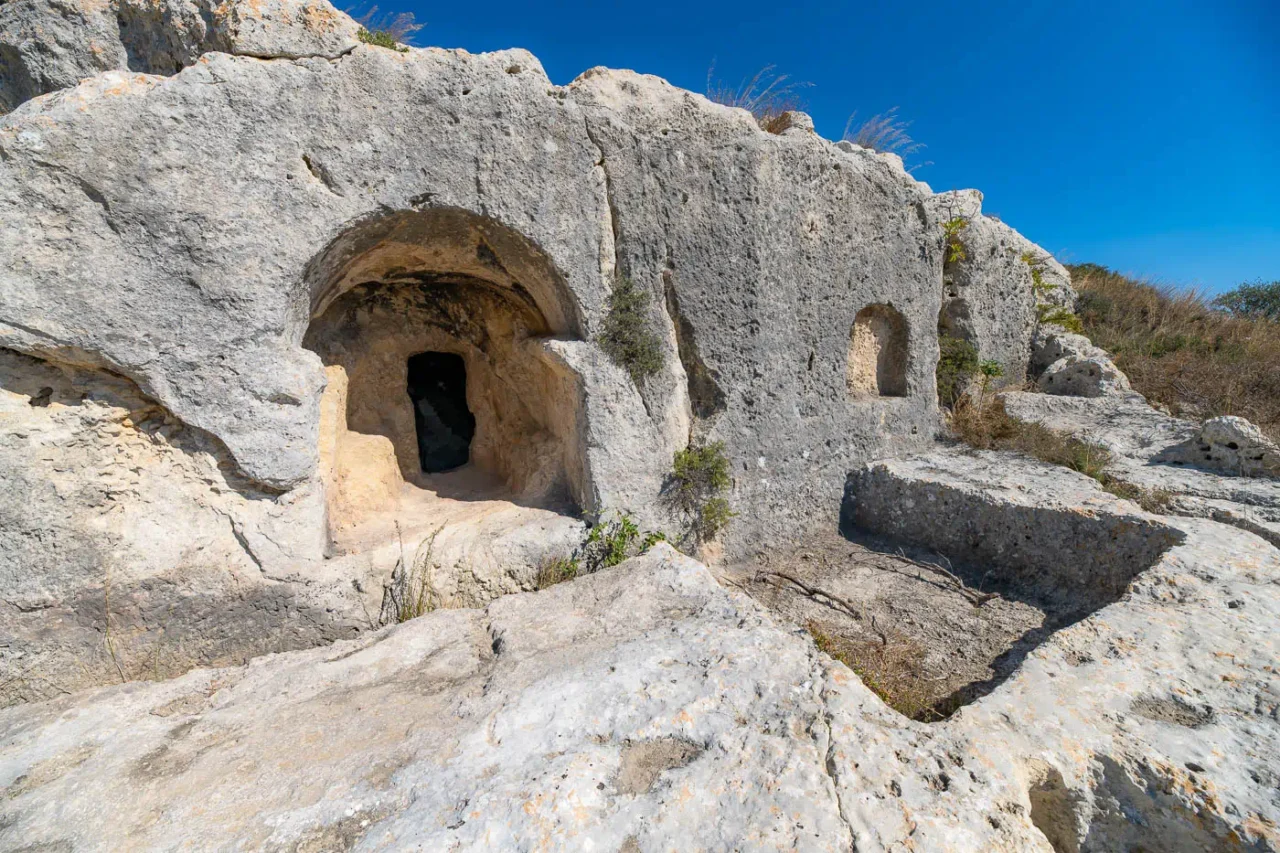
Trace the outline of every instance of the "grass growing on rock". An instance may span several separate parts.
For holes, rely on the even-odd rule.
[[[360,27],[357,33],[358,39],[364,43],[404,53],[409,52],[409,47],[401,43],[411,41],[413,35],[425,25],[416,23],[414,13],[378,16],[378,6],[372,6],[367,13],[356,19]]]
[[[618,276],[609,299],[607,312],[598,343],[613,362],[627,371],[638,387],[663,367],[664,359],[661,341],[654,328],[650,294],[625,276]]]
[[[1146,511],[1155,514],[1167,514],[1173,506],[1174,493],[1163,489],[1148,489],[1117,479],[1106,471],[1112,456],[1106,448],[1050,429],[1040,424],[1020,421],[1008,415],[999,397],[977,394],[964,396],[951,412],[950,425],[953,437],[978,449],[1007,451],[1026,455],[1047,463],[1071,469],[1094,479],[1108,492],[1118,497],[1133,501]]]
[[[827,630],[823,624],[811,619],[805,626],[819,650],[844,664],[858,676],[862,683],[890,707],[907,717],[924,722],[942,720],[942,715],[937,712],[922,675],[924,650],[908,637],[891,631],[886,633],[883,640],[854,641]]]
[[[591,573],[616,566],[628,559],[642,555],[659,542],[666,541],[665,535],[659,532],[643,532],[633,518],[627,512],[621,512],[609,519],[602,519],[590,528],[584,540],[571,555],[547,559],[540,565],[535,580],[535,587],[540,590]]]
[[[1085,332],[1095,344],[1113,354],[1116,365],[1127,374],[1134,388],[1152,401],[1166,405],[1176,415],[1197,420],[1226,414],[1243,416],[1256,424],[1273,440],[1280,441],[1280,323],[1261,317],[1240,316],[1216,309],[1195,291],[1157,287],[1134,280],[1097,265],[1086,264],[1069,267],[1079,296],[1078,311]]]
[[[1105,469],[1112,457],[1105,448],[1047,428],[1039,424],[1020,421],[1009,416],[999,396],[967,395],[958,402],[951,413],[950,426],[953,436],[974,448],[1020,453],[1054,465],[1066,467],[1102,482]]]
[[[762,129],[774,133],[780,132],[781,125],[778,120],[787,112],[804,110],[805,104],[799,93],[804,88],[812,84],[793,81],[785,74],[776,73],[774,64],[761,68],[752,78],[745,78],[736,88],[713,79],[714,63],[708,71],[706,97],[715,103],[748,110]]]

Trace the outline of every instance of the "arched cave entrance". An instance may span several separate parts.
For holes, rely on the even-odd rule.
[[[567,283],[537,246],[505,226],[461,209],[392,212],[358,224],[329,246],[308,268],[314,310],[302,344],[322,358],[329,382],[321,402],[321,463],[333,546],[368,538],[370,521],[392,517],[425,524],[441,516],[442,501],[495,500],[571,513],[587,504],[588,492],[579,426],[582,404],[579,378],[544,342],[553,336],[580,337],[580,319]]]
[[[909,355],[908,325],[901,313],[891,306],[883,304],[873,304],[859,311],[851,328],[847,364],[847,390],[856,398],[906,396]]]

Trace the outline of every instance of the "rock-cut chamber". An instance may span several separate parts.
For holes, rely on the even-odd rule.
[[[449,513],[441,500],[493,500],[566,511],[581,507],[586,492],[578,428],[581,403],[578,379],[546,343],[552,336],[577,337],[573,298],[551,265],[529,241],[494,222],[458,209],[399,212],[360,226],[334,243],[313,264],[313,317],[303,343],[323,360],[329,382],[321,404],[321,459],[332,543],[369,538],[368,522],[398,517],[403,525],[424,525]]]

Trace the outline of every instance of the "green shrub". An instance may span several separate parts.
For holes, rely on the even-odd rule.
[[[414,13],[401,13],[393,15],[377,15],[378,8],[375,4],[368,12],[356,19],[360,27],[357,36],[361,42],[405,53],[410,49],[404,45],[412,41],[413,34],[422,29],[424,25],[416,23]]]
[[[723,441],[704,444],[694,442],[687,448],[676,453],[666,489],[667,500],[687,519],[691,538],[697,542],[705,542],[715,538],[728,524],[734,515],[724,494],[731,484],[728,461]]]
[[[943,334],[939,338],[940,355],[936,370],[937,390],[940,404],[949,408],[955,405],[963,394],[969,382],[979,373],[980,365],[977,349],[969,342],[961,338]]]
[[[407,53],[409,48],[398,43],[388,32],[381,30],[371,31],[361,27],[357,34],[360,41],[364,43],[394,50],[403,53]]]
[[[1079,316],[1065,308],[1042,303],[1036,306],[1037,319],[1041,324],[1056,325],[1068,331],[1080,334],[1084,334],[1084,326]]]
[[[944,223],[943,228],[947,249],[946,264],[952,264],[967,260],[967,248],[961,235],[970,223],[966,217],[956,216]]]
[[[657,373],[664,365],[662,342],[655,330],[649,293],[624,276],[618,276],[609,299],[607,312],[598,343],[613,362],[626,370],[638,388],[649,377]]]
[[[1280,280],[1265,283],[1260,280],[1253,283],[1244,283],[1232,290],[1219,296],[1213,300],[1212,305],[1222,309],[1238,317],[1257,320],[1262,319],[1273,321],[1280,321]]]

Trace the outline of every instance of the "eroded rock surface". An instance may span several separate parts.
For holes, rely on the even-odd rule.
[[[1107,474],[1146,491],[1152,498],[1177,514],[1214,519],[1252,532],[1280,547],[1280,482],[1273,477],[1239,477],[1238,456],[1225,472],[1219,465],[1223,455],[1203,440],[1206,428],[1211,438],[1222,435],[1212,420],[1202,427],[1155,410],[1138,395],[1086,399],[1009,391],[1001,396],[1008,414],[1020,420],[1040,423],[1050,428],[1105,447],[1112,455]],[[1252,453],[1267,458],[1263,445],[1250,445]],[[1221,450],[1233,454],[1239,452],[1224,445]],[[1237,442],[1244,437],[1233,429]]]
[[[171,75],[196,62],[203,53],[214,51],[265,58],[339,57],[356,46],[357,23],[322,0],[223,0],[159,0],[13,0],[0,6],[0,110],[7,112],[30,98],[78,85],[83,79],[111,70]]]
[[[823,850],[888,850],[909,842],[923,849],[983,850],[1116,849],[1140,842],[1166,850],[1276,849],[1273,754],[1280,745],[1280,696],[1273,638],[1264,626],[1279,615],[1276,552],[1256,538],[1209,522],[1185,521],[1187,539],[1138,580],[1124,599],[1057,633],[1031,653],[1013,678],[944,724],[913,723],[885,707],[854,675],[744,597],[720,588],[705,568],[661,545],[643,559],[540,593],[505,598],[482,610],[445,611],[329,648],[259,658],[246,667],[198,671],[168,683],[119,687],[0,712],[0,781],[6,788],[0,839],[86,849],[130,847],[343,845],[355,849],[569,846],[650,850],[684,847]]]

